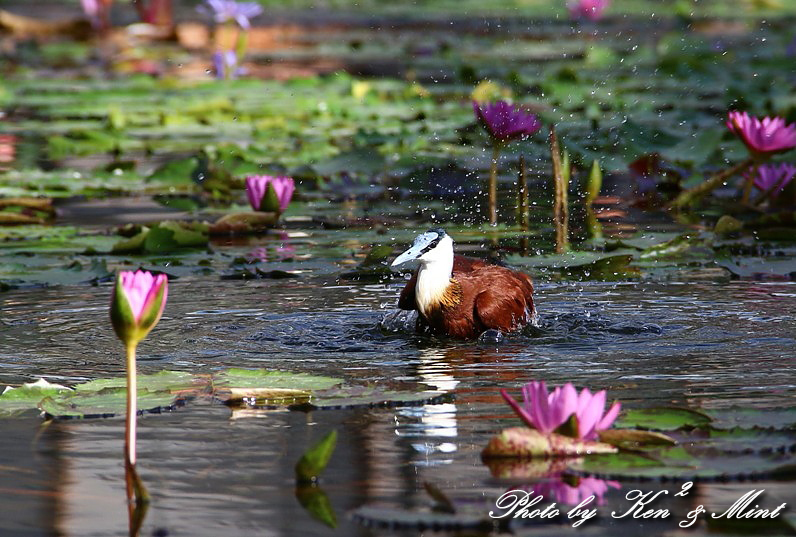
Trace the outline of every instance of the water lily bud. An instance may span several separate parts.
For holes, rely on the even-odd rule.
[[[295,188],[295,184],[293,179],[289,177],[275,177],[264,175],[254,175],[246,177],[246,190],[249,201],[252,207],[256,211],[273,212],[282,213],[287,207],[292,197]]]
[[[122,271],[117,276],[111,302],[110,314],[113,327],[118,337],[127,345],[135,345],[146,336],[159,320],[166,304],[168,287],[167,275],[161,274],[156,276],[147,271]]]

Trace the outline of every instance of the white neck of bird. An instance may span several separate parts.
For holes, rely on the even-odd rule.
[[[425,315],[433,305],[439,303],[449,285],[452,276],[453,260],[452,248],[449,255],[437,256],[433,259],[427,261],[423,261],[420,266],[415,292],[417,305],[420,312]]]

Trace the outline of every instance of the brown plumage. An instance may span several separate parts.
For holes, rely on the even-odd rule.
[[[399,300],[399,308],[409,310],[418,310],[418,328],[427,328],[431,333],[464,339],[476,338],[485,330],[494,329],[509,333],[533,321],[535,313],[532,281],[528,275],[478,260],[452,255],[452,240],[441,230],[433,230],[419,237],[411,249],[397,259],[394,265],[403,265],[409,257],[420,261],[420,266],[402,291]],[[417,291],[420,277],[427,278],[425,295]],[[434,239],[434,233],[438,234],[439,239]],[[440,238],[448,241],[440,243]]]

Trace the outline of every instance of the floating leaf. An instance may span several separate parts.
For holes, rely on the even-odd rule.
[[[491,532],[494,528],[493,521],[477,515],[452,514],[435,512],[421,512],[371,506],[364,506],[354,510],[351,514],[352,519],[359,524],[395,530],[408,530],[421,531],[432,530],[437,532],[442,531],[456,531],[473,530],[485,532]]]
[[[708,426],[712,420],[710,416],[699,411],[680,407],[654,407],[641,409],[626,409],[614,425],[618,427],[641,427],[654,430],[671,431],[687,427],[692,428]]]
[[[209,379],[205,376],[197,376],[189,372],[164,370],[157,373],[146,375],[137,375],[137,382],[138,388],[154,392],[181,393],[197,391],[207,385]],[[74,386],[75,392],[86,393],[98,392],[110,388],[126,388],[127,384],[126,377],[97,379]]]
[[[590,454],[607,453],[617,453],[617,448],[604,443],[581,440],[556,434],[545,435],[534,429],[527,427],[514,427],[503,430],[491,438],[487,446],[482,453],[482,457],[486,458],[495,457],[576,457]]]
[[[38,407],[48,416],[56,419],[71,418],[85,418],[110,417],[126,413],[126,389],[116,388],[108,388],[100,391],[78,392],[47,397],[40,401]],[[158,413],[164,410],[170,410],[178,404],[180,397],[167,392],[158,391],[154,392],[144,389],[138,391],[137,399],[138,405],[142,412]]]
[[[42,378],[32,383],[26,383],[18,387],[7,386],[0,396],[0,415],[10,415],[34,408],[44,397],[54,396],[72,391],[69,387],[51,383]]]
[[[211,235],[226,235],[245,234],[261,232],[265,231],[274,227],[279,218],[279,214],[275,212],[247,212],[245,213],[236,213],[223,216],[214,223],[210,225],[209,231]]]
[[[599,432],[600,441],[620,448],[629,449],[641,449],[652,446],[669,445],[676,445],[677,441],[666,435],[657,432],[632,429],[622,429],[617,428],[604,430]]]

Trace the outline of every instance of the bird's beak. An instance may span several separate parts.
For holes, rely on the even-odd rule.
[[[418,267],[419,263],[418,259],[421,254],[424,245],[413,244],[410,248],[399,255],[391,264],[391,269],[396,270],[413,270]]]

